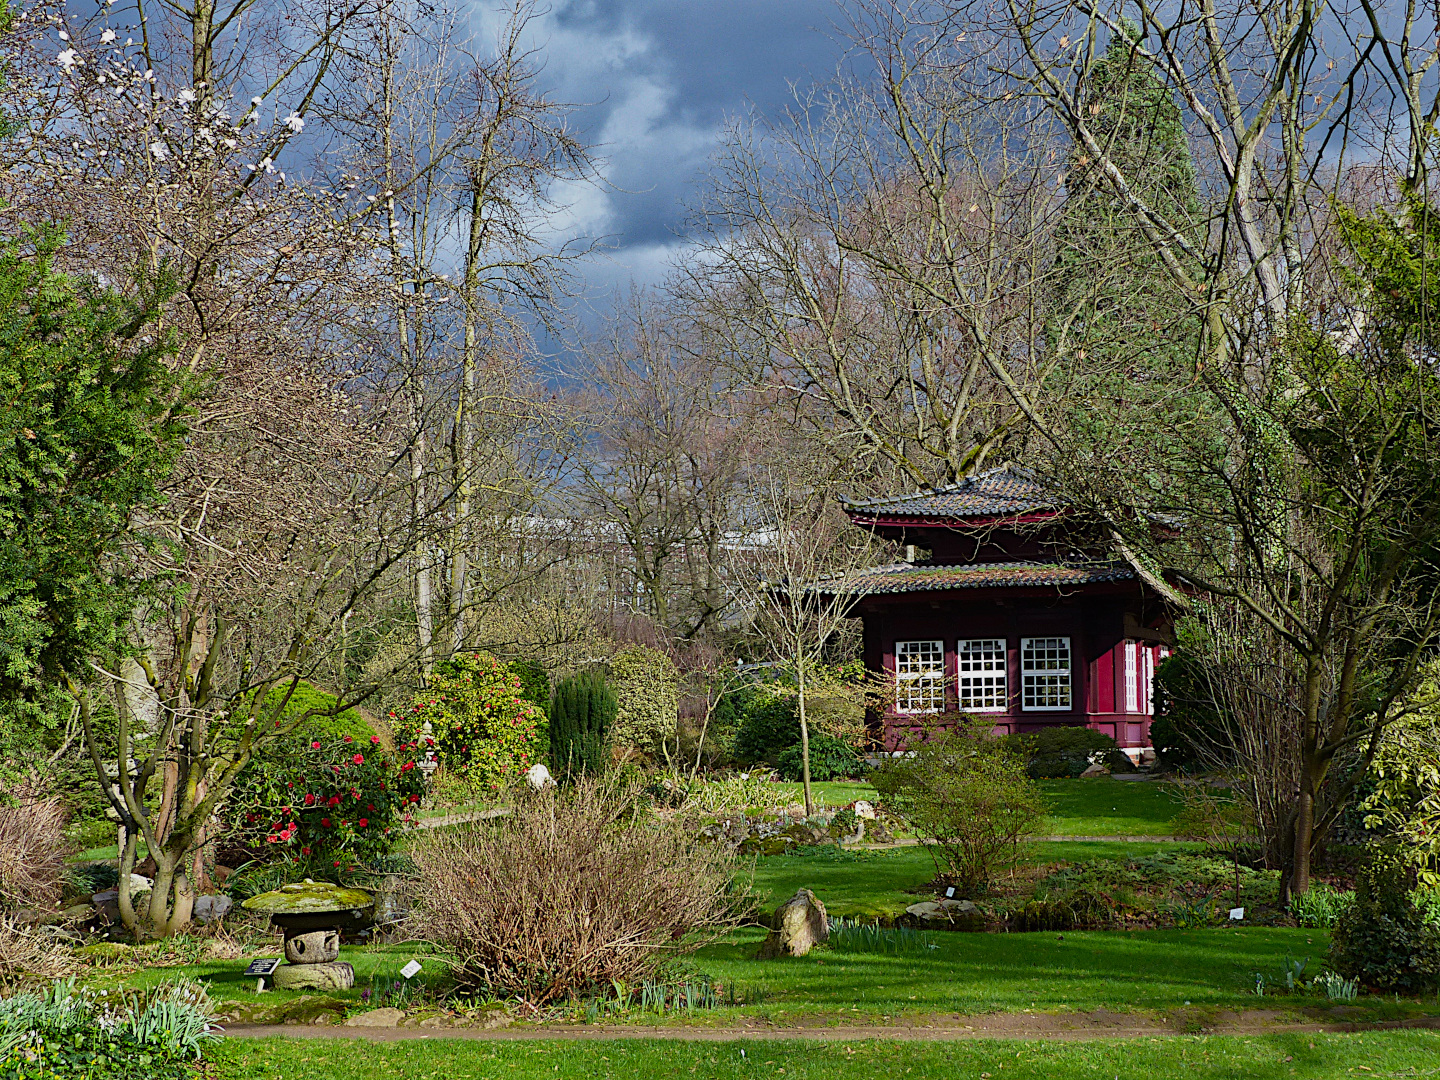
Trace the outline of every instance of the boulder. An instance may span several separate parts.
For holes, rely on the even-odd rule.
[[[233,905],[233,901],[231,897],[223,895],[204,895],[196,898],[193,909],[193,915],[196,920],[205,923],[223,919]]]
[[[818,943],[829,939],[828,920],[824,905],[810,890],[801,888],[789,901],[777,908],[772,919],[770,932],[762,945],[758,958],[769,959],[783,955],[804,956]]]
[[[288,964],[278,967],[271,978],[275,988],[287,990],[311,989],[320,990],[347,990],[354,987],[354,968],[347,962],[323,963]]]
[[[396,1008],[379,1008],[348,1017],[343,1024],[350,1027],[397,1027],[405,1015],[404,1011]]]
[[[928,901],[910,905],[906,909],[906,913],[916,924],[929,928],[979,931],[984,929],[985,918],[972,901],[946,898],[936,901]]]
[[[895,842],[895,837],[882,821],[877,820],[867,823],[865,829],[865,837],[868,842],[878,844],[889,844]]]
[[[1097,763],[1093,763],[1081,773],[1081,778],[1093,778],[1108,775],[1109,771],[1103,764]]]
[[[554,785],[554,781],[547,767],[543,764],[537,763],[526,772],[526,783],[532,790],[539,791]]]
[[[854,814],[857,819],[864,821],[874,820],[877,816],[876,812],[873,805],[867,801],[861,800],[855,802],[852,808]]]

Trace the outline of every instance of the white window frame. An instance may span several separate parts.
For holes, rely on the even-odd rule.
[[[1124,645],[1124,677],[1125,711],[1132,714],[1141,712],[1138,652],[1139,647],[1136,643],[1127,641]]]
[[[936,714],[943,711],[945,703],[945,657],[943,640],[919,639],[895,642],[896,712],[908,715]]]
[[[1008,643],[1006,638],[958,639],[956,655],[959,703],[960,711],[968,713],[1005,713],[1009,711],[1008,685]],[[991,704],[973,704],[977,700]]]
[[[1067,635],[1021,638],[1021,708],[1027,712],[1073,712],[1074,690],[1072,641]],[[1036,658],[1037,651],[1056,655]]]

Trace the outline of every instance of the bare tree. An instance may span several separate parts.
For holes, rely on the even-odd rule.
[[[641,297],[635,297],[606,340],[591,346],[579,408],[589,434],[585,451],[576,460],[578,494],[588,519],[607,534],[624,555],[624,573],[633,577],[636,605],[674,642],[691,642],[717,631],[732,602],[724,580],[728,548],[743,546],[741,510],[746,476],[764,452],[771,435],[753,399],[721,381],[703,335],[688,321]]]
[[[857,572],[877,562],[875,540],[849,524],[831,490],[816,482],[816,469],[807,470],[797,462],[783,470],[774,466],[758,476],[750,491],[750,529],[757,542],[754,553],[735,566],[732,588],[744,609],[752,613],[754,626],[774,657],[793,671],[797,688],[797,708],[801,735],[802,777],[807,815],[815,812],[810,779],[810,725],[808,691],[815,667],[822,661],[833,638],[846,626],[860,593]]]

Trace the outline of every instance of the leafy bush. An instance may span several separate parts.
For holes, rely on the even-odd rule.
[[[266,714],[285,700],[285,705],[280,717],[282,721],[300,716],[309,711],[315,714],[306,718],[296,731],[296,735],[326,741],[348,736],[357,741],[367,741],[378,732],[353,708],[331,715],[323,715],[333,712],[338,704],[338,698],[334,695],[318,689],[307,682],[301,681],[292,690],[287,682],[269,690],[266,701]]]
[[[1041,828],[1046,810],[1038,788],[1025,772],[1024,764],[1012,743],[991,737],[988,724],[964,718],[952,728],[931,734],[909,757],[889,759],[872,773],[872,780],[886,806],[904,816],[919,835],[936,839],[928,850],[963,889],[983,888],[998,872],[1018,861],[1022,842]]]
[[[595,775],[603,771],[606,762],[607,740],[614,723],[617,709],[617,700],[602,671],[593,668],[564,680],[555,688],[550,709],[550,752],[552,765],[561,776]]]
[[[1161,764],[1170,769],[1193,769],[1202,766],[1201,752],[1222,745],[1222,716],[1214,701],[1210,686],[1211,675],[1205,670],[1203,661],[1197,654],[1181,648],[1158,665],[1155,676],[1155,717],[1151,725],[1151,741]]]
[[[500,792],[514,785],[542,755],[545,711],[524,697],[523,681],[504,664],[486,653],[461,654],[437,666],[428,691],[417,697],[409,715],[394,718],[398,738],[405,743],[419,743],[425,738],[424,725],[428,722],[438,762],[454,777],[459,778],[475,792]]]
[[[550,679],[543,665],[537,661],[531,660],[510,661],[507,666],[510,672],[520,681],[521,695],[523,699],[538,706],[543,710],[548,710],[551,693]]]
[[[732,923],[730,887],[732,862],[723,845],[709,844],[677,820],[636,817],[637,788],[582,775],[565,788],[550,788],[520,800],[510,816],[470,827],[431,831],[411,851],[417,865],[415,931],[446,954],[461,987],[491,994],[520,997],[538,1004],[582,997],[620,982],[633,986],[655,978],[665,963],[702,945],[706,935]]]
[[[778,766],[782,755],[800,744],[800,733],[797,689],[793,678],[785,677],[742,689],[727,696],[740,713],[732,748],[735,759],[745,765],[763,762]],[[837,666],[819,665],[807,674],[807,720],[812,742],[812,763],[816,736],[822,734],[853,746],[864,732],[864,670],[856,665],[846,664]],[[798,778],[798,764],[793,771]]]
[[[854,776],[861,768],[861,759],[847,742],[821,731],[811,731],[810,738],[810,771],[812,781],[830,781]],[[781,776],[787,780],[798,781],[802,779],[802,747],[798,743],[783,750],[778,757],[778,769]]]
[[[615,693],[617,704],[612,740],[619,745],[648,753],[655,752],[663,741],[675,736],[678,712],[678,672],[671,657],[660,650],[641,645],[632,645],[620,651],[609,662],[609,682]]]
[[[799,742],[798,711],[794,695],[778,684],[763,684],[745,688],[727,696],[735,705],[739,718],[733,746],[734,757],[741,763],[748,765],[760,762],[777,763],[780,753]]]
[[[1085,727],[1060,726],[1043,729],[1039,732],[1007,736],[1008,743],[1024,756],[1026,772],[1034,779],[1079,777],[1093,763],[1099,763],[1114,771],[1128,771],[1134,767],[1128,757],[1120,751],[1114,739],[1102,733]]]
[[[65,836],[66,813],[60,799],[44,799],[13,806],[0,806],[0,906],[51,908],[60,900],[68,845]]]
[[[253,857],[283,861],[292,879],[309,874],[328,878],[352,872],[389,853],[412,808],[424,793],[424,781],[415,761],[416,743],[404,743],[394,752],[385,751],[373,735],[363,744],[348,736],[331,740],[288,740],[247,767],[228,802],[230,833],[226,843]]]
[[[1338,920],[1354,899],[1354,891],[1340,890],[1324,884],[1315,884],[1305,893],[1291,897],[1289,911],[1300,926],[1329,929],[1334,928]]]
[[[1413,871],[1395,850],[1377,848],[1358,872],[1354,900],[1339,916],[1332,934],[1328,960],[1333,971],[1378,990],[1420,992],[1434,987],[1440,974],[1440,927],[1429,921],[1413,893]]]
[[[76,989],[73,980],[57,982],[43,992],[20,994],[0,1001],[0,1077],[17,1080],[87,1080],[150,1080],[191,1077],[206,1044],[218,1037],[212,1030],[208,998],[200,984],[184,981],[166,985],[150,993],[102,998]]]

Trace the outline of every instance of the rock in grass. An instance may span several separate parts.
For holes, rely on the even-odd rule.
[[[772,920],[772,927],[759,953],[758,959],[769,959],[785,954],[798,957],[806,955],[816,944],[828,939],[828,921],[824,904],[809,889],[799,889],[791,899],[777,909]]]
[[[289,990],[309,989],[322,990],[348,990],[354,986],[354,971],[352,965],[347,962],[325,963],[288,964],[278,967],[272,977],[274,988]]]
[[[397,1027],[405,1015],[404,1011],[396,1008],[379,1008],[348,1017],[345,1021],[345,1026],[354,1027]]]

